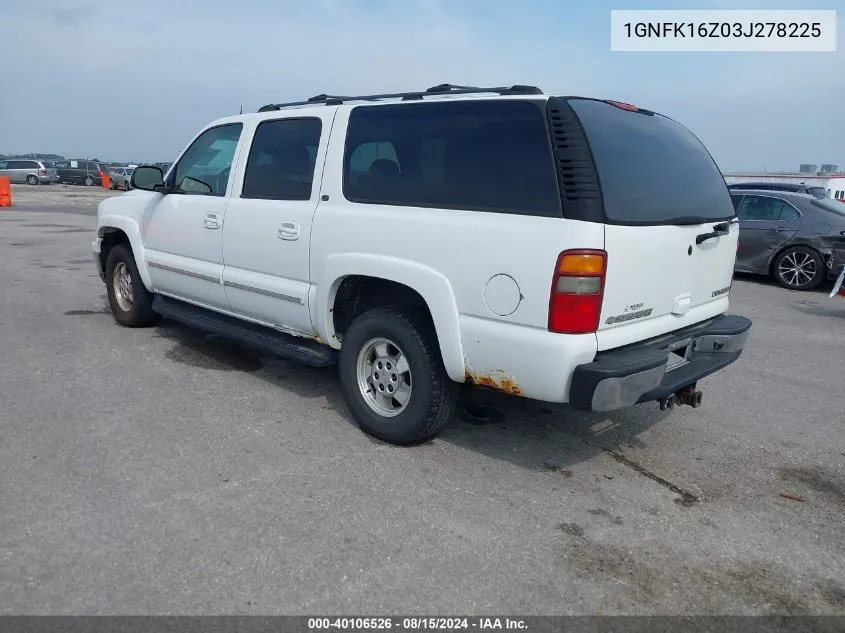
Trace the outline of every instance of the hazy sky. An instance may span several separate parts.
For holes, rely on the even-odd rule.
[[[321,93],[359,93],[423,88],[445,82],[479,85],[534,84],[553,94],[578,94],[626,101],[667,114],[687,125],[703,140],[723,169],[795,169],[801,162],[845,164],[845,4],[840,0],[683,0],[646,2],[641,0],[155,0],[2,0],[0,19],[0,153],[51,152],[67,156],[139,161],[172,160],[199,127],[220,116],[256,109],[266,103],[304,98]],[[786,8],[838,9],[839,44],[837,53],[610,53],[610,9]]]

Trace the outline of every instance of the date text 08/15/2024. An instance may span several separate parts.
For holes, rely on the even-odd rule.
[[[439,630],[447,631],[452,630],[527,630],[526,622],[518,618],[484,617],[405,617],[401,618],[377,617],[366,618],[358,617],[309,618],[307,626],[309,631],[332,630],[362,631],[369,630],[399,630],[406,631]]]

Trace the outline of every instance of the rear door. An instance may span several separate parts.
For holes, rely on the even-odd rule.
[[[30,168],[29,166],[32,161],[17,160],[9,161],[8,168],[11,182],[16,183],[25,183],[28,175],[37,171]]]
[[[584,130],[596,168],[601,189],[605,228],[605,246],[608,256],[601,317],[597,337],[599,350],[610,349],[664,334],[726,312],[736,256],[739,228],[726,182],[708,151],[688,129],[667,117],[623,104],[586,99],[568,99]]]
[[[309,261],[311,228],[320,193],[320,179],[330,130],[335,110],[327,108],[306,116],[282,116],[262,121],[257,125],[243,170],[239,169],[234,181],[243,185],[232,198],[226,212],[226,223],[223,232],[223,281],[230,309],[237,314],[295,333],[314,334],[309,305],[310,276]]]
[[[760,272],[766,271],[772,255],[794,236],[800,228],[801,216],[799,211],[785,200],[774,194],[745,194],[738,209],[740,224],[739,254],[743,268],[751,271]]]

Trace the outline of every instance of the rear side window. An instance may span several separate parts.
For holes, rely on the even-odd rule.
[[[38,169],[36,161],[21,160],[13,161],[8,162],[8,169]]]
[[[264,121],[257,126],[247,163],[241,197],[280,200],[308,200],[311,196],[315,169],[314,160],[320,141],[322,122],[315,118],[301,119],[287,119]]]
[[[356,107],[350,115],[344,161],[343,189],[345,197],[352,202],[417,207],[430,207],[552,217],[561,217],[559,189],[543,110],[535,103],[524,101],[474,100],[442,103],[400,104]]]
[[[738,212],[738,216],[742,220],[755,221],[768,221],[791,220],[797,219],[801,216],[794,208],[783,200],[779,198],[764,196],[749,195],[744,197]]]
[[[586,99],[569,99],[569,103],[582,124],[596,164],[606,216],[611,223],[628,224],[667,224],[723,220],[734,216],[734,211],[724,178],[707,150],[687,128],[662,115],[628,111],[605,102]]]

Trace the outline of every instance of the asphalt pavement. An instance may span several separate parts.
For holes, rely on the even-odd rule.
[[[439,438],[416,448],[394,448],[364,435],[352,421],[341,399],[335,371],[310,369],[237,346],[166,321],[153,329],[123,329],[112,320],[91,256],[96,199],[41,203],[36,191],[0,216],[0,614],[623,614],[845,614],[845,415],[842,402],[845,347],[845,303],[820,292],[794,293],[757,279],[741,278],[732,286],[732,310],[755,321],[747,349],[737,364],[701,382],[703,408],[660,412],[655,403],[615,413],[592,415],[484,392],[467,392],[466,404],[493,408],[488,418],[469,422],[457,415]]]

